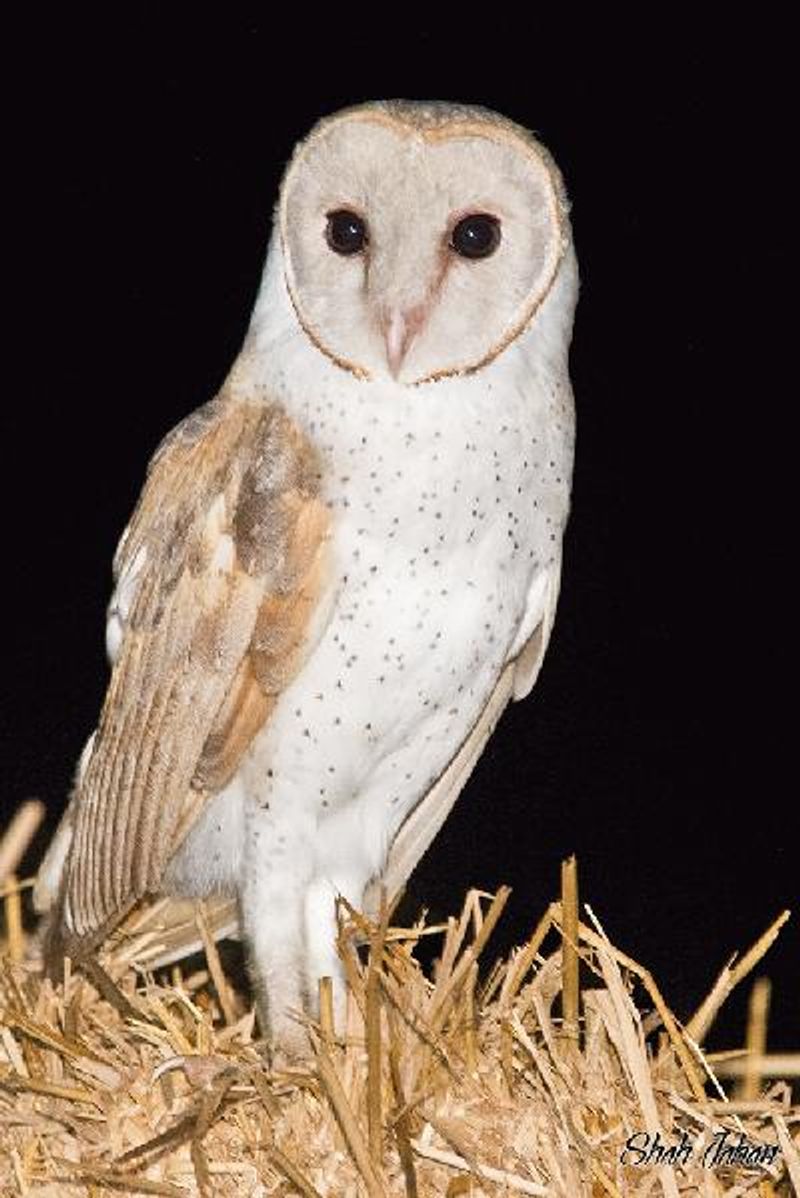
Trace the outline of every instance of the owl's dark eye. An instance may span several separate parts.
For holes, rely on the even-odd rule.
[[[451,248],[461,256],[470,259],[478,259],[487,257],[494,253],[500,243],[501,237],[500,221],[490,214],[476,213],[465,217],[456,224],[452,231],[450,242]]]
[[[338,209],[327,214],[326,240],[330,248],[338,254],[347,256],[359,253],[364,249],[368,241],[368,236],[366,222],[354,212],[346,209]]]

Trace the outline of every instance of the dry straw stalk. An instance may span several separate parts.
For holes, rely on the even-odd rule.
[[[329,984],[321,983],[320,1022],[309,1021],[310,1055],[295,1068],[271,1069],[258,1039],[250,998],[226,973],[205,911],[195,913],[198,938],[205,946],[207,967],[188,974],[180,966],[154,973],[143,965],[129,936],[107,951],[101,963],[130,1003],[126,1015],[74,970],[56,987],[41,976],[34,935],[25,938],[17,911],[26,886],[5,886],[6,939],[0,947],[0,1194],[42,1198],[89,1198],[106,1193],[256,1197],[297,1193],[310,1198],[413,1198],[530,1195],[574,1198],[717,1195],[787,1198],[800,1175],[797,1143],[800,1114],[785,1078],[800,1074],[800,1054],[765,1055],[765,991],[753,1000],[748,1042],[752,1053],[706,1054],[702,1043],[725,994],[759,963],[784,917],[719,982],[686,1028],[681,1026],[649,972],[611,944],[593,915],[579,919],[577,873],[573,862],[565,864],[560,902],[552,903],[525,944],[487,970],[486,947],[510,894],[469,890],[461,914],[440,928],[391,926],[385,900],[376,924],[341,904],[340,947],[351,986],[346,1034],[336,1040]],[[623,1156],[627,1138],[643,1131],[669,1145],[685,1133],[694,1148],[691,1161],[636,1166]],[[773,1163],[702,1168],[701,1156],[722,1132],[758,1147],[779,1146]],[[442,938],[434,979],[427,978],[414,954],[422,935]],[[742,1076],[742,1090],[729,1100],[719,1078]],[[657,1010],[644,1024],[637,1002],[644,994]],[[354,946],[366,941],[364,960]]]

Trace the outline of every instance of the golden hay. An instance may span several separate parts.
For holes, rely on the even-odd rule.
[[[269,1070],[258,1042],[250,1000],[233,990],[201,914],[208,968],[185,977],[178,966],[155,975],[124,952],[108,951],[102,962],[142,1017],[125,1019],[85,978],[67,968],[63,985],[44,980],[19,918],[21,886],[0,880],[6,911],[6,941],[0,950],[0,1193],[43,1198],[102,1194],[209,1195],[401,1196],[505,1196],[750,1195],[761,1198],[789,1195],[800,1183],[797,1143],[800,1108],[792,1107],[789,1084],[761,1078],[800,1073],[800,1054],[773,1059],[763,1055],[767,994],[756,989],[746,1050],[709,1059],[700,1046],[724,998],[763,956],[787,916],[782,915],[736,967],[725,968],[708,998],[684,1028],[671,1013],[648,972],[611,945],[588,907],[588,923],[579,920],[574,862],[562,871],[562,900],[552,904],[528,939],[479,981],[478,960],[510,894],[469,891],[461,915],[438,927],[389,928],[387,911],[376,925],[350,909],[340,909],[340,950],[351,985],[347,1030],[343,1042],[333,1040],[329,986],[322,980],[319,1024],[308,1022],[315,1053],[305,1067]],[[682,1167],[622,1163],[627,1137],[647,1133],[669,1147],[684,1133],[693,1158]],[[766,1144],[780,1147],[773,1164],[702,1166],[722,1130],[729,1133],[722,1150],[746,1138],[755,1153]],[[432,980],[425,976],[413,953],[422,936],[441,936],[441,950]],[[718,1075],[743,1075],[734,1099],[726,1097]],[[655,1010],[645,1019],[633,1001],[640,986]]]

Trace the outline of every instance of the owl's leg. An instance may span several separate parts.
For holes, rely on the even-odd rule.
[[[313,871],[308,830],[300,826],[277,825],[267,812],[248,812],[243,878],[240,891],[242,928],[247,946],[260,1026],[280,1058],[301,1058],[309,1054],[309,1042],[305,1028],[291,1013],[304,1010],[303,942],[304,938],[304,896]]]
[[[336,897],[341,894],[356,910],[362,910],[366,886],[372,877],[379,875],[385,862],[386,844],[384,811],[375,798],[380,796],[383,784],[380,779],[371,786],[365,786],[359,798],[346,803],[320,823],[315,845],[314,877],[308,888],[305,903],[306,977],[312,1010],[318,1010],[318,981],[321,976],[330,976],[333,981],[334,1016],[337,1035],[345,1031],[347,993],[343,966],[337,951]]]
[[[360,909],[366,880],[353,873],[339,872],[333,875],[317,876],[309,883],[305,898],[305,940],[306,952],[305,963],[310,1009],[318,1015],[319,977],[328,976],[332,978],[335,1031],[340,1035],[345,1032],[347,992],[344,968],[337,950],[336,898],[341,895],[356,908]]]

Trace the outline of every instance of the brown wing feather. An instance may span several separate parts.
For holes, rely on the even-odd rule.
[[[242,661],[200,754],[191,782],[192,788],[198,791],[215,792],[225,787],[235,773],[242,755],[255,734],[268,717],[274,705],[274,698],[264,693],[253,673],[251,659],[249,653]]]
[[[235,772],[242,754],[255,733],[270,715],[278,696],[302,665],[314,639],[308,636],[310,624],[326,582],[326,537],[329,521],[329,510],[319,501],[310,502],[295,490],[282,495],[282,519],[288,510],[292,534],[287,545],[286,578],[292,580],[292,586],[267,591],[258,610],[249,647],[202,751],[192,783],[195,788],[217,791],[226,785]]]
[[[118,552],[115,567],[118,577],[145,555],[94,742],[76,797],[75,829],[64,873],[61,909],[71,940],[96,939],[146,893],[158,888],[164,868],[196,816],[205,795],[224,786],[284,687],[303,662],[311,616],[324,589],[328,512],[318,496],[320,475],[316,454],[278,406],[246,403],[222,396],[193,415],[167,438],[153,460],[143,494]]]

